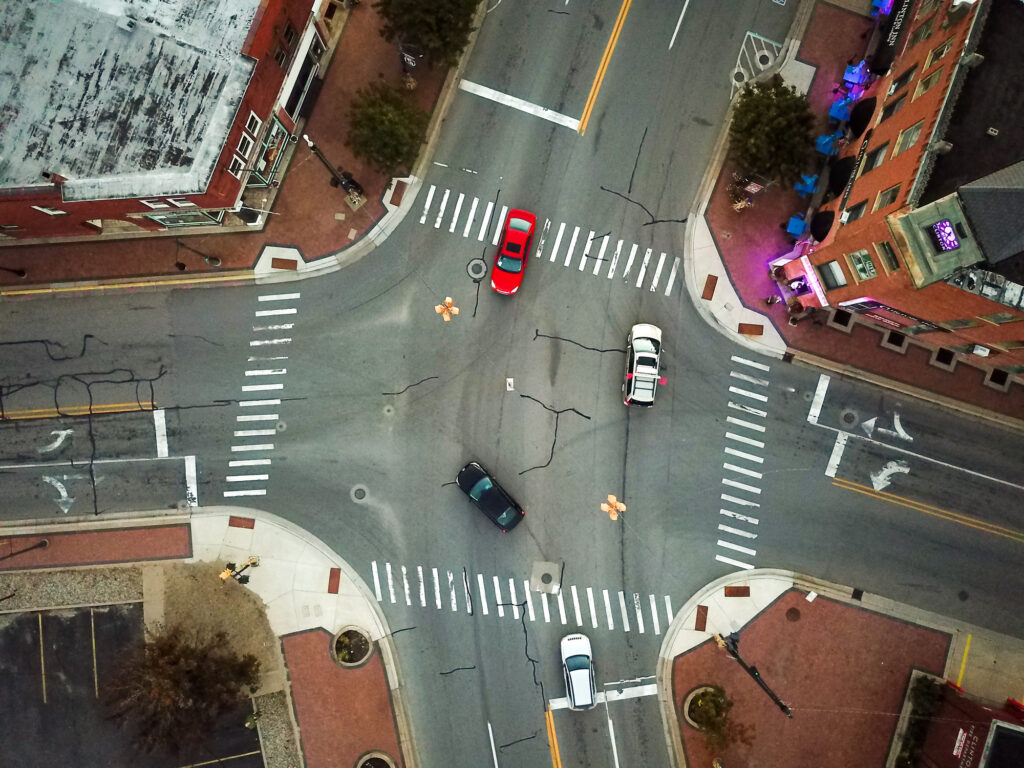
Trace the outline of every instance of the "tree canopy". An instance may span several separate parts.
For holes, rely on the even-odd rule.
[[[788,184],[797,181],[806,170],[813,150],[813,135],[815,120],[806,95],[800,94],[791,86],[786,86],[777,74],[772,80],[746,85],[736,104],[729,130],[729,149],[744,174],[756,174]]]
[[[379,0],[374,5],[386,21],[380,34],[389,41],[415,43],[421,47],[429,59],[447,65],[455,64],[467,44],[472,30],[472,21],[480,0]]]
[[[359,91],[353,103],[350,126],[346,143],[355,153],[369,161],[376,169],[384,173],[391,173],[401,168],[410,169],[415,161],[425,137],[429,115],[410,102],[406,94],[389,86],[379,83],[374,83]]]

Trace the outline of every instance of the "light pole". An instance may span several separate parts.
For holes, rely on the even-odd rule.
[[[769,687],[762,679],[756,667],[749,665],[739,656],[738,649],[739,635],[736,631],[725,637],[715,633],[714,638],[717,645],[728,652],[768,695],[776,705],[788,718],[792,718],[791,710]]]
[[[333,166],[327,159],[319,148],[310,138],[307,134],[303,134],[303,138],[312,152],[332,174],[331,186],[339,186],[348,193],[350,200],[354,205],[358,205],[363,196],[363,189],[355,180],[351,174]]]
[[[13,269],[4,267],[0,267],[0,271],[12,274],[19,278],[24,279],[27,277],[27,272],[23,269]]]

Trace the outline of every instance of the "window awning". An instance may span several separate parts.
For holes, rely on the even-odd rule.
[[[912,22],[911,13],[914,0],[895,0],[891,11],[886,17],[881,17],[872,40],[866,60],[870,62],[870,69],[872,73],[880,76],[887,73],[893,62],[901,44],[903,34]]]

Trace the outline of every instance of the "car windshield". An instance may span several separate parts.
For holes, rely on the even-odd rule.
[[[657,355],[659,351],[660,346],[659,342],[654,339],[642,337],[638,337],[633,339],[633,346],[638,353],[643,352],[648,352]]]
[[[566,659],[565,663],[567,670],[571,672],[588,669],[590,665],[589,658],[583,655],[574,655]]]
[[[494,487],[490,477],[484,476],[477,481],[469,492],[469,497],[475,501],[480,501],[482,495],[492,488]]]
[[[512,217],[509,221],[508,225],[510,229],[514,229],[523,232],[529,232],[530,228],[530,223],[523,219],[516,217]]]
[[[505,272],[514,273],[519,273],[522,269],[522,260],[519,258],[502,254],[497,261],[497,266]],[[509,243],[506,249],[511,250],[514,246],[518,251],[518,246]]]

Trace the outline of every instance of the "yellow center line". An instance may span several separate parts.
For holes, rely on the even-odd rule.
[[[0,296],[22,296],[94,291],[107,291],[153,287],[181,286],[185,285],[211,283],[229,283],[239,281],[250,281],[255,279],[255,273],[251,271],[243,271],[233,274],[225,274],[197,277],[125,282],[121,283],[102,283],[83,285],[64,285],[19,289],[0,289]]]
[[[956,685],[961,688],[967,660],[969,652],[972,638],[972,634],[968,634],[961,663]]]
[[[51,418],[66,416],[80,416],[92,413],[93,415],[111,413],[151,411],[157,409],[154,401],[137,401],[131,402],[87,405],[79,406],[67,406],[59,409],[53,408],[27,409],[23,410],[5,411],[0,416],[0,420],[17,420]]]
[[[584,134],[612,55],[623,26],[632,0],[623,0],[619,13],[610,38],[607,44],[582,114],[580,120],[578,130],[579,136]]]
[[[562,763],[559,750],[553,715],[551,709],[545,709],[545,717],[553,768],[562,768]]]
[[[985,522],[960,513],[950,511],[921,502],[894,494],[882,491],[877,491],[872,488],[845,479],[837,478],[831,483],[835,486],[924,513],[941,519],[1014,541],[1020,543],[1024,543],[1024,532],[1011,528],[992,523]]]

